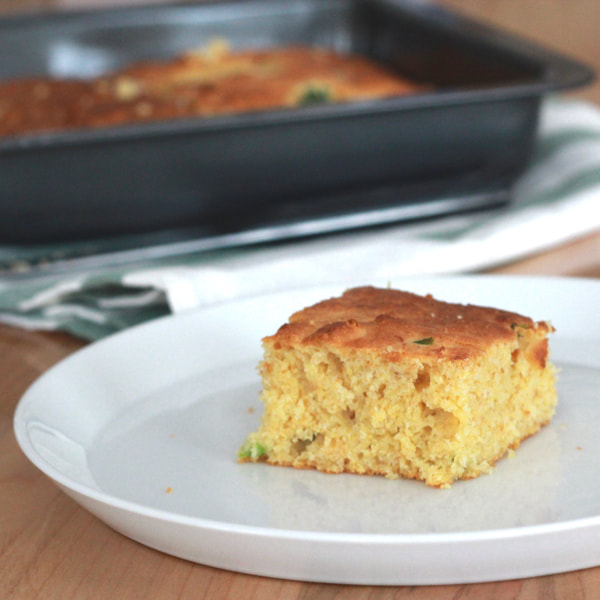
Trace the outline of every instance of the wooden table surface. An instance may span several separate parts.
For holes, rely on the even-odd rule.
[[[28,332],[0,325],[0,599],[85,599],[108,598],[121,600],[144,599],[297,599],[415,599],[440,600],[464,598],[524,599],[545,598],[591,599],[600,597],[600,567],[568,573],[522,580],[480,584],[424,587],[382,587],[329,585],[277,580],[232,573],[183,561],[144,547],[116,533],[77,505],[28,462],[17,446],[12,429],[12,417],[19,398],[33,381],[57,362],[83,346],[84,342],[62,334]],[[595,0],[546,0],[538,2],[521,2],[517,0],[443,0],[446,4],[521,32],[585,59],[600,69],[600,3]],[[600,278],[600,232],[494,270],[498,273],[543,274]],[[86,0],[0,0],[0,10],[63,8],[86,4]],[[598,85],[576,94],[600,103]]]

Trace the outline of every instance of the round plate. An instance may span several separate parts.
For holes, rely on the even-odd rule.
[[[333,475],[255,464],[237,464],[236,454],[246,435],[257,427],[260,417],[258,362],[261,357],[260,337],[274,332],[293,311],[343,291],[340,287],[299,290],[253,298],[148,323],[95,343],[58,364],[34,383],[19,403],[14,422],[17,439],[28,458],[74,499],[113,528],[146,545],[200,563],[243,572],[283,578],[338,583],[383,584],[441,584],[519,578],[600,565],[600,472],[595,461],[600,451],[600,322],[597,317],[600,281],[482,276],[411,279],[390,282],[395,288],[433,294],[439,299],[496,306],[553,322],[557,330],[551,343],[553,361],[561,368],[558,384],[559,404],[551,424],[522,444],[513,458],[501,460],[491,475],[458,482],[446,491],[427,487],[421,482],[349,475]]]

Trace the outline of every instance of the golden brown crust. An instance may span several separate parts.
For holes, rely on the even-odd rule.
[[[549,347],[548,338],[536,342],[532,347],[531,355],[534,361],[543,369],[545,368],[549,352]]]
[[[62,80],[39,78],[0,82],[0,137],[34,132],[105,126],[189,117],[236,113],[294,106],[299,103],[308,86],[327,89],[332,101],[362,100],[406,94],[421,89],[415,84],[408,82],[361,56],[339,54],[329,50],[301,47],[282,48],[229,53],[225,47],[216,51],[190,52],[170,61],[138,63],[115,73],[90,81]]]
[[[321,345],[339,348],[371,350],[386,355],[389,360],[398,361],[407,356],[435,359],[463,360],[480,354],[493,343],[513,341],[524,329],[538,329],[545,335],[549,329],[546,323],[534,323],[532,319],[518,314],[493,308],[442,302],[430,296],[422,296],[402,291],[369,287],[361,287],[346,291],[342,296],[323,301],[293,314],[277,333],[264,339],[265,343],[273,343],[283,347],[300,345],[317,346]],[[535,351],[536,360],[542,364],[547,354],[547,344],[542,343]]]

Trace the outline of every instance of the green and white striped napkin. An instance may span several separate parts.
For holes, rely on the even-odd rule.
[[[63,330],[91,341],[130,326],[161,316],[247,296],[309,285],[393,279],[406,275],[472,272],[526,256],[600,229],[600,108],[586,103],[562,100],[549,100],[543,106],[536,148],[531,165],[515,185],[513,202],[499,210],[447,218],[425,224],[405,224],[374,231],[367,230],[271,246],[257,246],[234,250],[204,252],[69,275],[59,275],[0,282],[0,321],[20,327]]]

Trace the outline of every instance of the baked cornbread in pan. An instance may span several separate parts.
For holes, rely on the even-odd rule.
[[[383,98],[415,92],[421,88],[363,56],[339,53],[328,49],[297,46],[232,52],[225,40],[216,40],[205,49],[183,54],[171,60],[137,63],[113,73],[89,80],[34,78],[0,81],[0,136],[12,136],[36,132],[103,127],[180,118],[201,117],[294,107],[320,102],[344,102]]]
[[[43,79],[53,78],[68,82],[84,106],[97,102],[93,92],[82,94],[90,78],[97,78],[99,105],[68,111],[73,129],[59,129],[66,108],[59,103],[45,132],[18,135],[18,123],[7,124],[6,92],[0,98],[4,136],[0,136],[0,241],[8,245],[59,243],[83,240],[105,240],[112,253],[114,241],[141,233],[143,245],[190,249],[188,245],[168,244],[169,239],[199,240],[202,248],[233,247],[486,208],[498,207],[510,200],[513,183],[528,165],[535,144],[541,101],[546,94],[583,85],[593,77],[588,67],[526,41],[469,20],[439,6],[396,0],[200,0],[97,9],[14,16],[0,22],[0,81],[37,78],[35,111],[51,103]],[[392,74],[426,87],[423,91],[364,101],[331,101],[306,108],[298,106],[206,117],[161,115],[185,110],[190,83],[174,91],[176,109],[161,97],[154,102],[143,95],[129,64],[175,60],[173,74],[181,70],[176,56],[204,46],[214,39],[228,40],[232,56],[247,50],[300,47],[329,49],[343,55],[366,57]],[[312,73],[307,100],[319,101],[324,92]],[[93,113],[98,126],[76,125]],[[136,120],[117,124],[122,112]],[[37,113],[22,119],[39,125]],[[225,59],[217,49],[208,59]],[[187,57],[181,62],[193,64],[198,57]],[[111,93],[123,98],[115,107]],[[29,101],[28,92],[13,93]]]
[[[261,364],[263,386],[264,416],[258,431],[251,433],[239,452],[240,461],[264,461],[270,464],[315,469],[330,473],[344,472],[420,479],[430,486],[449,487],[455,480],[472,478],[490,472],[495,462],[550,421],[556,405],[555,369],[549,361],[548,334],[554,330],[546,321],[536,322],[525,316],[493,308],[449,303],[397,290],[364,287],[347,290],[341,297],[325,300],[294,314],[276,333],[263,339],[264,359]]]

